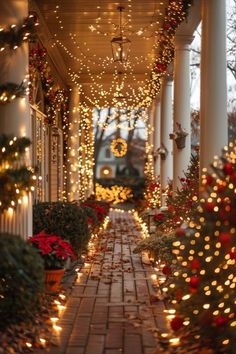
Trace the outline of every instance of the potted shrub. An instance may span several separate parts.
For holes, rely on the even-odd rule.
[[[178,149],[183,149],[185,146],[186,137],[188,136],[188,133],[182,128],[180,123],[176,122],[177,129],[172,133],[169,134],[169,138],[172,140],[175,140],[175,142],[177,146]]]
[[[62,240],[60,236],[48,234],[41,233],[30,237],[29,241],[39,252],[42,257],[44,262],[45,272],[45,287],[47,291],[53,292],[57,291],[61,280],[64,274],[65,270],[65,265],[68,259],[72,258],[72,260],[76,258],[72,249],[69,242]]]

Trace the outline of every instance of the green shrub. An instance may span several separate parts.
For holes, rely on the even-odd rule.
[[[151,253],[153,256],[155,261],[159,260],[162,262],[171,263],[172,261],[175,257],[172,252],[173,246],[174,245],[172,245],[176,238],[174,233],[169,233],[171,234],[164,234],[152,235],[140,241],[134,250],[134,253],[139,253],[143,251],[147,251]]]
[[[105,201],[98,201],[94,199],[88,199],[81,205],[84,207],[88,207],[93,209],[96,214],[97,219],[99,224],[103,223],[104,220],[108,214],[109,213],[110,203]]]
[[[86,213],[83,207],[79,207],[76,203],[60,202],[43,202],[45,203],[40,203],[34,206],[33,213],[33,224],[34,234],[37,234],[43,231],[43,232],[60,236],[64,239],[69,240],[73,249],[76,253],[81,251],[86,247],[89,240],[89,232]]]
[[[43,291],[44,275],[44,267],[42,259],[35,249],[25,241],[18,236],[2,233],[0,235],[0,300],[0,326],[4,327],[8,324],[18,322],[23,319],[25,320],[31,317],[39,304],[40,293]]]
[[[97,215],[95,211],[92,207],[84,205],[82,205],[82,209],[83,208],[85,213],[87,217],[87,220],[88,224],[92,226],[92,227],[98,225],[99,223],[99,221]]]

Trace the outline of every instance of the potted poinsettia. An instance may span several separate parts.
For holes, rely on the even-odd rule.
[[[40,233],[29,238],[29,242],[38,250],[44,261],[45,273],[45,287],[47,291],[53,292],[57,291],[61,280],[64,274],[65,270],[65,265],[68,259],[74,259],[76,258],[74,253],[69,242],[62,240],[60,236],[42,233]]]

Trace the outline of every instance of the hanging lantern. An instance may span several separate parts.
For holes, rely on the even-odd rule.
[[[114,62],[118,62],[122,63],[127,62],[130,49],[130,45],[131,43],[129,39],[125,37],[120,36],[118,37],[114,37],[111,41],[113,58]]]
[[[124,7],[120,6],[117,8],[120,12],[120,20],[119,31],[119,35],[115,37],[111,40],[112,52],[114,62],[116,62],[125,63],[128,59],[128,57],[130,49],[131,41],[123,34],[122,19],[122,12],[124,9]]]

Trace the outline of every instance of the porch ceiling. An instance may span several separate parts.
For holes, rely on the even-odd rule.
[[[112,97],[117,84],[121,81],[133,82],[133,88],[139,86],[141,81],[148,79],[155,56],[156,49],[155,44],[156,38],[154,34],[159,31],[163,21],[167,0],[158,1],[154,0],[127,0],[123,1],[99,0],[73,0],[69,1],[41,0],[34,0],[37,5],[50,32],[50,37],[49,44],[59,51],[60,56],[63,58],[64,66],[60,67],[62,76],[67,77],[67,83],[72,84],[71,77],[64,72],[66,70],[71,73],[75,73],[80,76],[75,78],[77,82],[83,85],[84,98],[88,95],[91,90],[91,85],[95,84],[102,85],[98,91],[94,93],[94,99],[102,89],[110,91]],[[117,33],[117,29],[119,22],[119,13],[117,9],[120,5],[125,7],[123,14],[123,21],[125,24],[125,32],[127,36],[131,41],[131,50],[129,58],[129,63],[126,67],[115,64],[112,60],[111,40]],[[118,75],[113,75],[118,71],[128,74],[118,79]]]
[[[124,0],[120,1],[104,0],[72,0],[68,1],[58,0],[31,0],[32,9],[38,8],[42,17],[41,26],[46,41],[49,53],[54,59],[55,65],[65,83],[71,86],[74,80],[80,87],[82,101],[92,105],[111,105],[114,97],[117,93],[126,104],[130,104],[128,97],[137,96],[141,88],[148,84],[151,72],[158,48],[157,46],[158,34],[163,23],[166,8],[169,0]],[[116,64],[112,61],[111,39],[118,33],[119,17],[118,6],[124,6],[123,19],[125,26],[125,33],[131,42],[131,49],[127,66]]]

